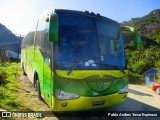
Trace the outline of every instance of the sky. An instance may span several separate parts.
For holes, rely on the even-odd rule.
[[[100,13],[103,16],[105,16],[114,20],[120,22],[131,20],[131,18],[135,18],[144,16],[151,12],[152,10],[159,9],[160,7],[160,0],[1,0],[0,3],[0,23],[4,25],[9,29],[15,34],[19,34],[26,35],[29,31],[31,27],[35,24],[38,18],[43,12],[49,8],[53,8],[57,9],[59,8],[63,9],[67,9],[83,11],[87,10],[88,11],[96,13]]]

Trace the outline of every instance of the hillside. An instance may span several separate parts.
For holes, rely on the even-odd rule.
[[[134,46],[132,41],[126,42],[125,46],[126,50],[126,54],[128,63],[128,66],[127,66],[130,72],[132,77],[130,78],[135,79],[140,79],[144,80],[144,72],[152,68],[157,68],[160,72],[160,9],[158,9],[151,12],[147,15],[143,17],[139,18],[132,18],[132,20],[126,22],[125,20],[121,25],[125,25],[134,27],[140,32],[143,45],[143,48],[140,50],[136,50],[135,51]],[[131,38],[130,34],[126,35],[126,33],[124,38]],[[160,74],[159,77],[160,79]],[[132,79],[131,81],[133,81]]]
[[[0,23],[0,49],[3,49],[17,51],[18,50],[20,46],[19,45],[19,38],[15,35],[8,29],[3,25]]]
[[[122,24],[122,25],[126,25],[134,27],[139,31],[142,36],[142,40],[143,40],[146,46],[143,47],[147,47],[151,45],[155,45],[160,46],[160,9],[156,9],[158,10],[155,10],[151,12],[147,15],[141,18],[131,18],[133,19],[127,22],[125,20]]]

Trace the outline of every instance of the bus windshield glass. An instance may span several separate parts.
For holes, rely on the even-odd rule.
[[[121,69],[125,69],[125,62],[124,49],[122,36],[120,31],[120,27],[119,24],[113,21],[105,19],[98,18],[96,17],[92,17],[76,14],[72,14],[60,12],[59,14],[58,12],[59,26],[59,41],[56,43],[54,43],[54,49],[56,65],[56,69],[61,70],[68,70],[71,68],[77,70],[114,70],[118,68]]]

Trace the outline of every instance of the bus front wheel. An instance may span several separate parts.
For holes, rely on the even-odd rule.
[[[42,100],[42,98],[40,88],[39,80],[36,80],[35,85],[36,91],[39,93],[37,95],[40,100]]]

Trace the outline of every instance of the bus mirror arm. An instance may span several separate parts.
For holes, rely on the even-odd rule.
[[[142,48],[141,39],[140,33],[134,28],[129,26],[121,26],[121,31],[126,31],[131,32],[134,37],[134,45],[136,49],[141,49]]]

